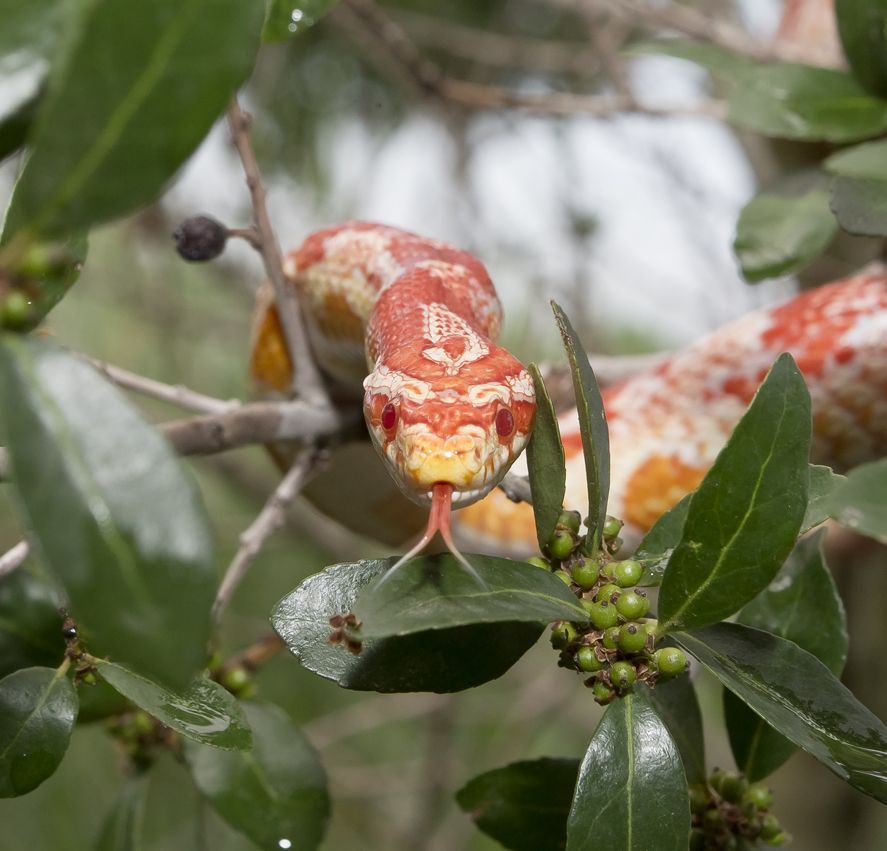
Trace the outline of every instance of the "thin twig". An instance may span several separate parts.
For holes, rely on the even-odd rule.
[[[320,452],[312,446],[302,451],[254,521],[240,536],[240,546],[223,579],[214,603],[212,613],[214,622],[218,624],[233,595],[253,561],[260,552],[268,538],[283,525],[288,505],[319,467]]]
[[[532,494],[528,477],[509,472],[503,479],[498,486],[510,501],[518,503],[523,502],[532,503]]]
[[[0,577],[10,574],[20,567],[26,560],[30,552],[30,547],[27,541],[23,539],[5,553],[0,556]]]
[[[155,380],[88,356],[84,354],[78,354],[81,358],[89,363],[120,387],[167,402],[198,413],[209,414],[223,414],[241,407],[239,400],[223,400],[194,391],[182,385],[172,385]]]
[[[281,251],[267,211],[265,190],[249,135],[250,117],[242,111],[235,97],[229,106],[228,120],[233,142],[241,161],[251,198],[260,250],[266,273],[273,286],[276,306],[293,366],[293,389],[297,397],[309,404],[328,407],[329,401],[320,373],[311,353],[304,324],[298,308],[293,287],[288,283],[284,274]]]
[[[262,249],[262,242],[261,237],[258,231],[254,226],[247,228],[227,228],[227,237],[243,239],[245,241],[258,252],[261,253]]]

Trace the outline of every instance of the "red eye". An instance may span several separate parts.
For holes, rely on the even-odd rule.
[[[512,414],[508,409],[502,408],[497,413],[495,421],[496,430],[499,436],[503,438],[509,437],[513,433],[515,426],[514,418]]]
[[[393,430],[397,423],[397,410],[394,404],[390,402],[383,407],[381,414],[381,423],[382,427],[385,431],[389,431]]]

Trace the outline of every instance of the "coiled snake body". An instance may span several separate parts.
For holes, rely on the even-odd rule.
[[[536,548],[530,507],[509,502],[495,487],[527,443],[535,408],[532,380],[520,362],[496,344],[501,318],[499,302],[484,267],[467,252],[396,229],[368,223],[352,223],[316,232],[287,257],[285,270],[298,292],[314,350],[325,370],[339,382],[364,382],[364,410],[371,437],[402,493],[432,508],[423,546],[439,528],[450,548],[449,503],[465,508],[456,517],[457,535],[489,549],[525,556]],[[878,268],[803,294],[782,305],[748,314],[649,370],[605,391],[611,450],[610,513],[625,519],[629,533],[641,531],[698,484],[732,430],[777,354],[791,351],[811,388],[814,416],[813,461],[844,469],[887,454],[887,273]],[[260,299],[252,357],[252,374],[262,384],[285,393],[292,370],[276,315],[267,297]],[[568,461],[567,506],[580,508],[586,501],[576,411],[560,418]]]

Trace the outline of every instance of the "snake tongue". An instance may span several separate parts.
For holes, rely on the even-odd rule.
[[[454,489],[452,483],[438,482],[432,486],[432,500],[428,523],[426,530],[419,542],[405,554],[383,575],[377,586],[386,580],[400,567],[424,549],[431,541],[437,532],[439,532],[448,550],[476,581],[481,587],[486,588],[486,584],[459,550],[452,539],[451,526],[451,517],[452,497]]]

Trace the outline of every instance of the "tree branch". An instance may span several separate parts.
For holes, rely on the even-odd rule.
[[[532,503],[532,495],[528,477],[509,472],[505,476],[498,486],[510,501],[517,503],[522,502]]]
[[[20,567],[26,560],[30,552],[30,547],[27,541],[23,539],[5,553],[0,556],[0,577],[10,574]]]
[[[293,368],[293,390],[298,398],[310,404],[329,407],[329,400],[320,373],[311,353],[304,324],[298,308],[293,287],[287,282],[283,269],[281,252],[267,211],[266,193],[248,132],[251,118],[240,107],[235,97],[229,106],[228,121],[234,145],[240,157],[251,198],[259,249],[266,272],[274,290],[276,306]],[[257,244],[254,237],[251,242]]]
[[[284,524],[287,506],[306,483],[317,471],[321,462],[322,453],[312,446],[302,451],[254,521],[240,536],[240,547],[228,568],[218,591],[212,612],[213,621],[217,626],[236,589],[268,538]]]

